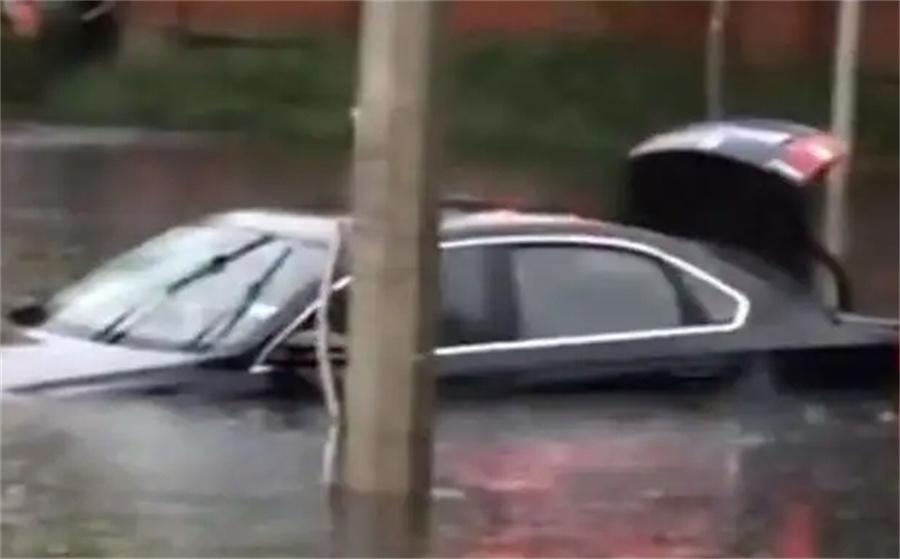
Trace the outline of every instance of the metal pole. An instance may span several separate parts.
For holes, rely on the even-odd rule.
[[[849,153],[852,148],[854,133],[856,71],[858,55],[859,18],[861,3],[857,0],[840,0],[836,34],[836,41],[832,103],[832,132],[846,142]],[[846,192],[849,173],[849,164],[845,161],[837,165],[829,177],[825,213],[824,229],[825,243],[830,252],[838,258],[844,256],[847,242],[846,205]]]
[[[727,0],[715,0],[712,2],[707,34],[706,57],[706,98],[707,118],[711,120],[721,118],[724,113],[724,28],[728,7]]]
[[[359,97],[356,125],[353,201],[352,259],[353,287],[350,309],[350,354],[345,383],[346,449],[343,481],[347,490],[360,494],[428,498],[431,472],[433,301],[437,281],[436,200],[428,175],[431,128],[430,107],[433,33],[438,2],[366,1],[363,6],[360,52]]]

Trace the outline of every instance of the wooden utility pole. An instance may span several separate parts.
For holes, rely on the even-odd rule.
[[[722,118],[724,111],[724,29],[728,6],[728,0],[714,0],[710,8],[706,42],[706,69],[705,73],[706,81],[706,115],[709,120]]]
[[[353,282],[350,309],[350,359],[345,384],[346,442],[343,470],[343,487],[352,493],[428,500],[430,491],[433,400],[432,362],[434,299],[437,282],[436,197],[428,173],[430,162],[430,107],[433,37],[438,2],[367,1],[362,5],[359,83],[354,161],[352,257]]]
[[[841,0],[837,19],[836,40],[832,98],[832,132],[846,142],[848,153],[851,152],[854,136],[856,73],[858,56],[859,18],[861,3],[857,0]],[[823,228],[826,246],[832,254],[839,258],[845,255],[847,241],[846,206],[846,192],[849,173],[849,164],[845,161],[838,164],[829,177]]]

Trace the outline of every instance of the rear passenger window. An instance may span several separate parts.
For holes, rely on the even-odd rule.
[[[518,337],[523,340],[540,338],[625,332],[676,327],[682,324],[682,306],[675,288],[665,276],[660,261],[628,251],[592,247],[543,245],[539,246],[524,246],[513,250],[512,271],[518,307]]]

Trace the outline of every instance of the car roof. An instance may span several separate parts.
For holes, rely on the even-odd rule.
[[[701,245],[697,242],[631,226],[580,216],[573,213],[498,209],[463,211],[445,209],[441,211],[440,238],[445,241],[494,236],[542,235],[546,236],[585,235],[622,238],[655,245],[672,252],[695,252]],[[247,209],[212,215],[206,221],[213,224],[248,228],[286,236],[327,241],[333,238],[336,226],[342,223],[349,223],[348,215],[340,213],[308,213],[271,209]]]
[[[637,227],[564,213],[505,210],[457,211],[444,209],[442,213],[440,235],[441,241],[448,241],[505,236],[519,236],[570,237],[577,242],[579,236],[587,236],[617,239],[652,247],[695,265],[736,285],[747,286],[757,284],[757,280],[748,280],[752,276],[767,282],[775,281],[787,282],[781,273],[748,254],[722,246],[673,236]],[[207,218],[207,222],[220,225],[250,228],[263,232],[325,242],[332,242],[337,225],[349,223],[348,215],[340,213],[307,213],[270,209],[248,209],[213,215]]]
[[[443,210],[441,217],[440,232],[442,238],[454,238],[490,234],[520,234],[538,229],[550,232],[570,232],[575,228],[580,229],[612,225],[604,222],[567,213],[537,212],[502,209],[465,211]],[[346,214],[308,213],[269,209],[249,209],[231,211],[210,216],[204,221],[217,225],[249,228],[281,235],[308,238],[331,238],[338,223],[350,221]]]

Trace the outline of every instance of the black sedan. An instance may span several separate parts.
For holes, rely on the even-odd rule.
[[[446,384],[480,382],[513,387],[647,378],[686,379],[729,379],[775,371],[790,383],[821,385],[894,384],[898,371],[896,323],[850,314],[843,302],[825,303],[808,282],[804,244],[786,251],[783,242],[771,249],[729,219],[691,229],[686,217],[665,221],[654,193],[659,175],[638,164],[634,167],[635,215],[654,218],[668,234],[556,212],[520,211],[457,203],[444,209],[441,227],[439,338],[435,352],[439,379]],[[163,395],[196,393],[226,397],[285,391],[317,377],[314,343],[321,292],[329,293],[330,358],[341,365],[350,281],[346,238],[347,218],[272,211],[235,211],[176,228],[115,259],[40,306],[16,309],[11,316],[33,343],[2,348],[2,388],[5,393]],[[673,138],[644,145],[634,155],[651,159],[675,145]],[[324,269],[333,269],[331,290],[320,290]],[[781,222],[797,221],[799,213],[782,212]],[[847,291],[845,278],[836,273],[839,294]],[[690,172],[712,172],[701,164],[689,163]],[[745,196],[738,212],[752,211]],[[760,171],[762,180],[771,180],[772,173]],[[670,159],[653,165],[674,165]],[[678,176],[673,167],[664,176]],[[682,145],[677,150],[698,154]]]

